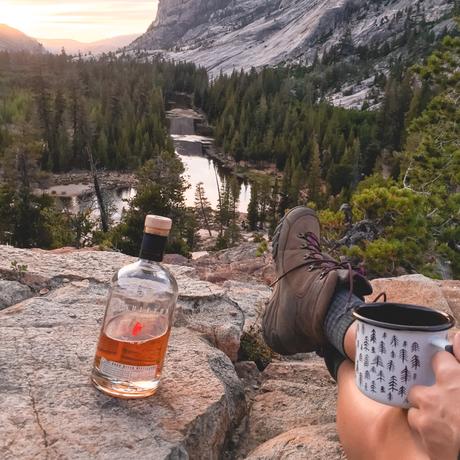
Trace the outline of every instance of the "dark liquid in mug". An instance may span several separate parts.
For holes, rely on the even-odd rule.
[[[381,304],[365,305],[355,308],[355,316],[365,322],[379,326],[379,322],[382,327],[388,327],[398,329],[412,328],[420,330],[437,331],[449,328],[453,326],[454,322],[453,318],[446,314],[429,308],[413,305],[409,305],[386,303]]]

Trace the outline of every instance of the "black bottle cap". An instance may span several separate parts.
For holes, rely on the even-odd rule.
[[[144,234],[139,258],[158,262],[162,261],[169,233],[172,226],[172,222],[171,219],[165,217],[153,215],[147,215],[145,221]]]

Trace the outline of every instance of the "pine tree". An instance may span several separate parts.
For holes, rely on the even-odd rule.
[[[308,180],[307,180],[309,191],[309,199],[317,204],[319,202],[321,191],[320,186],[321,169],[321,165],[318,142],[317,142],[316,138],[312,140],[311,155],[308,170]]]
[[[49,88],[41,74],[37,79],[36,86],[36,95],[38,113],[40,124],[42,128],[43,136],[45,143],[45,148],[42,160],[42,167],[45,169],[52,169],[52,160],[50,157],[50,153],[54,147],[53,143],[54,139],[52,121],[52,100]]]
[[[197,220],[200,226],[208,231],[210,237],[212,237],[211,227],[211,223],[213,220],[213,213],[211,205],[205,194],[202,181],[196,185],[195,198],[195,211],[197,215]]]
[[[253,183],[251,187],[251,196],[247,212],[247,216],[249,228],[252,232],[253,231],[257,230],[259,219],[259,200],[258,187],[257,183]]]
[[[269,236],[272,237],[278,224],[279,220],[278,208],[279,202],[279,191],[278,178],[275,178],[275,182],[272,191],[270,195],[269,210],[268,218],[269,226]]]

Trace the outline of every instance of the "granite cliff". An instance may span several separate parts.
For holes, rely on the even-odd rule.
[[[433,37],[452,25],[451,12],[453,3],[449,0],[421,0],[415,3],[407,0],[390,0],[386,1],[368,0],[362,1],[348,0],[160,0],[157,17],[146,33],[129,46],[129,50],[144,50],[151,54],[160,53],[169,58],[192,61],[204,66],[214,75],[218,73],[282,63],[310,63],[316,55],[320,56],[334,45],[348,41],[356,49],[361,46],[376,47],[388,46],[383,61],[406,53],[405,44],[398,42],[398,38],[409,31],[417,34],[423,28],[424,33],[433,33]]]
[[[207,256],[192,262],[175,259],[184,265],[169,265],[180,286],[179,306],[171,340],[161,388],[155,396],[146,400],[126,401],[112,399],[97,392],[88,381],[110,278],[115,270],[134,259],[118,253],[67,249],[49,252],[0,246],[0,428],[0,458],[7,460],[16,458],[121,459],[129,456],[141,459],[284,459],[341,460],[345,458],[335,430],[335,409],[336,387],[319,358],[312,354],[297,355],[287,360],[275,356],[263,372],[248,358],[247,337],[257,333],[260,314],[271,292],[266,283],[273,277],[270,256],[256,257],[257,244],[247,243],[242,246]],[[373,280],[375,291],[386,290],[390,300],[425,303],[452,313],[460,320],[460,281],[432,281],[418,274],[391,279]]]

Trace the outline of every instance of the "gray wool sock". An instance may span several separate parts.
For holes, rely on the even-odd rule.
[[[334,346],[328,345],[323,350],[324,360],[328,370],[332,378],[337,382],[338,378],[338,371],[341,364],[347,359],[343,355],[336,350]]]
[[[364,302],[359,298],[353,294],[349,302],[348,303],[349,293],[348,288],[338,287],[332,300],[325,318],[323,326],[325,334],[330,344],[341,354],[346,357],[344,349],[344,338],[347,330],[354,321],[352,314],[353,307],[363,304]]]

